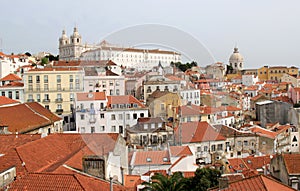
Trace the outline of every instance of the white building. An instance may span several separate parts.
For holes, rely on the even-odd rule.
[[[173,51],[169,51],[156,49],[141,49],[129,47],[121,47],[109,44],[105,41],[104,41],[97,45],[83,45],[81,36],[78,32],[77,28],[75,27],[72,35],[69,38],[63,30],[62,35],[59,39],[59,50],[60,60],[84,60],[88,61],[103,60],[111,60],[120,66],[132,68],[136,68],[138,70],[149,70],[155,66],[157,66],[159,62],[164,66],[169,66],[171,62],[181,62],[181,54]]]
[[[200,89],[196,89],[192,88],[191,89],[185,88],[187,89],[183,89],[179,91],[179,92],[181,96],[182,105],[190,104],[194,104],[195,105],[200,106]]]
[[[8,74],[8,75],[0,79],[1,84],[0,85],[0,90],[1,94],[0,95],[3,96],[19,101],[22,103],[24,102],[24,85],[22,81],[22,78],[14,74]]]
[[[244,74],[246,75],[242,75],[242,84],[246,86],[251,86],[256,84],[259,80],[258,76],[251,74]]]
[[[83,133],[119,133],[125,136],[126,134],[125,129],[132,126],[136,124],[139,117],[148,117],[148,109],[135,98],[132,96],[106,96],[104,92],[89,92],[87,93],[77,93],[75,101],[76,109],[76,132]]]
[[[87,92],[100,92],[105,91],[107,95],[125,95],[125,78],[123,75],[119,75],[109,70],[106,70],[105,67],[87,67],[83,70],[85,70],[85,75],[83,80],[84,86],[84,91]]]
[[[15,73],[17,69],[23,66],[25,66],[30,64],[28,59],[26,55],[10,55],[0,54],[0,78],[2,78],[5,76],[6,76],[11,73]]]

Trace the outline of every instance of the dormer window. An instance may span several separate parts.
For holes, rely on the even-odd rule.
[[[152,159],[149,157],[147,157],[146,160],[146,162],[152,162]]]

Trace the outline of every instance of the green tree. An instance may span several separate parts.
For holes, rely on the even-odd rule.
[[[49,60],[47,57],[43,57],[41,60],[41,65],[44,65],[48,64]]]
[[[211,188],[216,186],[219,184],[218,180],[221,175],[220,171],[216,170],[217,169],[205,168],[198,168],[195,173],[195,176],[191,178],[188,179],[187,185],[187,189],[191,191],[205,191],[209,188]]]
[[[151,177],[151,182],[147,182],[141,183],[146,186],[144,187],[143,191],[183,191],[187,190],[186,185],[187,179],[183,177],[182,173],[180,172],[176,172],[170,176],[165,176],[161,174],[156,174]]]

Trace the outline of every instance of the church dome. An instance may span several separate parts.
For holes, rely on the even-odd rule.
[[[233,53],[230,57],[229,59],[229,63],[240,63],[244,62],[244,60],[243,56],[239,53],[238,48],[234,48],[234,52]]]

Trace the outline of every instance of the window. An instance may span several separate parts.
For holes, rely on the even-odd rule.
[[[30,92],[31,90],[32,92],[33,88],[32,84],[29,84],[28,89]]]
[[[73,83],[70,83],[69,86],[70,90],[73,90]]]
[[[119,115],[119,120],[123,120],[123,114],[119,114],[118,117]]]
[[[61,84],[57,84],[57,90],[59,90],[60,92],[61,88]]]
[[[61,104],[57,104],[57,109],[62,109],[62,105]]]
[[[11,100],[12,98],[12,91],[9,91],[8,94],[8,96]]]
[[[95,127],[93,125],[91,128],[91,133],[95,133]]]
[[[56,77],[57,81],[57,83],[61,83],[61,75],[57,75]]]
[[[49,105],[45,105],[45,108],[49,110]]]
[[[208,151],[208,147],[206,146],[204,146],[204,151],[207,152]]]
[[[28,76],[28,83],[32,83],[32,76]]]
[[[116,95],[120,95],[120,90],[118,89],[116,89]]]
[[[133,115],[133,119],[137,119],[137,114],[135,112]]]
[[[70,93],[70,101],[74,101],[74,93]]]
[[[80,84],[78,83],[77,82],[75,86],[77,87],[75,87],[77,91],[78,90],[80,89]]]
[[[36,83],[40,83],[40,76],[36,76]]]
[[[100,115],[100,119],[101,117],[103,120],[104,116],[104,113],[101,113]]]
[[[48,75],[44,75],[44,83],[48,83]]]
[[[3,90],[1,94],[3,96],[5,96],[5,92]]]
[[[220,150],[218,151],[223,150],[223,144],[218,144],[217,146],[217,150]]]
[[[84,120],[85,118],[84,114],[81,114],[80,117],[81,120]]]
[[[199,147],[201,146],[197,147],[197,152],[201,152],[201,147]]]
[[[130,114],[126,114],[126,119],[129,120],[130,120]]]
[[[73,82],[73,75],[69,75],[69,82]]]
[[[246,139],[244,142],[244,146],[248,146],[248,141]]]
[[[37,101],[38,102],[42,101],[41,100],[40,94],[38,94],[36,95]]]
[[[16,99],[19,99],[19,91],[16,91]]]
[[[48,86],[48,84],[44,84],[44,91],[49,91]]]
[[[164,110],[165,108],[163,102],[161,105],[161,110]]]
[[[215,151],[216,149],[215,145],[212,145],[211,147],[211,151]]]
[[[111,128],[111,132],[116,132],[116,126],[112,126]]]
[[[105,131],[105,126],[100,126],[100,131]]]
[[[85,127],[81,127],[81,133],[85,133]]]
[[[111,120],[117,120],[115,118],[115,114],[111,114]]]
[[[40,91],[40,84],[36,84],[36,91]]]
[[[119,133],[122,134],[123,134],[123,126],[119,126]]]

